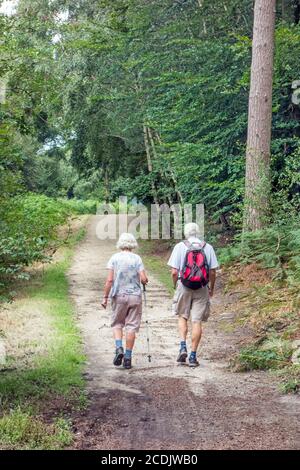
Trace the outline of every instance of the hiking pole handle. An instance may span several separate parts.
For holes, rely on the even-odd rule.
[[[143,292],[146,292],[146,286],[147,285],[143,284]]]

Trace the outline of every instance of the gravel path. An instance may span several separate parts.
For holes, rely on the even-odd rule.
[[[221,314],[224,301],[218,292],[213,302],[216,312],[207,324],[200,352],[201,366],[192,370],[185,366],[177,365],[175,360],[178,350],[178,341],[176,321],[171,312],[171,299],[166,289],[151,275],[148,290],[148,317],[150,326],[152,363],[147,360],[146,327],[142,325],[133,356],[134,368],[130,371],[116,369],[112,364],[114,345],[110,327],[109,310],[105,311],[99,305],[106,272],[105,266],[110,255],[115,251],[114,242],[100,240],[95,236],[99,216],[93,216],[90,220],[86,238],[78,248],[69,275],[71,295],[75,303],[87,357],[86,376],[89,401],[88,409],[74,417],[76,433],[75,449],[144,449],[300,449],[300,397],[280,395],[270,374],[261,372],[239,374],[229,372],[225,355],[233,349],[233,337],[224,327],[227,316]]]

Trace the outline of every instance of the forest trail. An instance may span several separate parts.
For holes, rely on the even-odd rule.
[[[205,329],[200,355],[201,365],[195,369],[176,364],[178,345],[176,321],[171,312],[171,299],[169,293],[151,274],[148,289],[148,306],[147,313],[150,324],[152,363],[147,360],[146,328],[144,322],[137,340],[133,358],[134,367],[131,371],[119,370],[112,365],[114,346],[110,324],[110,310],[104,311],[100,306],[103,285],[106,275],[106,264],[110,256],[115,250],[115,241],[100,241],[96,236],[96,227],[100,216],[92,216],[89,222],[86,238],[78,247],[69,273],[70,291],[75,303],[87,358],[85,375],[89,400],[88,409],[74,416],[74,424],[76,432],[75,449],[126,449],[130,450],[173,449],[300,449],[300,399],[294,396],[282,396],[270,375],[263,372],[247,373],[232,373],[228,371],[224,353],[232,348],[230,334],[220,328],[223,300],[219,291],[213,301],[217,313],[213,314]]]

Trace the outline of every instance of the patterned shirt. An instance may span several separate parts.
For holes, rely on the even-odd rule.
[[[122,294],[126,294],[141,295],[140,272],[144,270],[142,259],[136,254],[129,251],[124,250],[113,255],[108,262],[107,267],[108,269],[112,269],[114,272],[114,277],[112,289],[110,295],[112,297]]]

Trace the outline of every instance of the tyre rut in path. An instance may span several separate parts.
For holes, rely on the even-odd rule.
[[[220,329],[220,316],[214,313],[206,325],[200,352],[201,366],[195,369],[177,365],[178,341],[176,321],[171,312],[171,299],[166,289],[150,274],[150,281],[147,288],[148,300],[147,316],[150,324],[151,364],[147,358],[146,328],[143,322],[137,339],[133,357],[134,368],[129,371],[115,368],[112,364],[114,346],[110,324],[110,312],[101,308],[100,303],[108,259],[115,250],[115,242],[97,239],[96,232],[99,216],[93,216],[89,221],[86,238],[77,249],[69,275],[70,293],[75,304],[87,359],[85,375],[89,400],[88,409],[74,416],[74,427],[76,434],[74,448],[79,449],[235,449],[300,449],[300,399],[294,396],[281,396],[271,376],[263,372],[237,374],[229,372],[221,351],[232,349],[232,337]],[[222,311],[222,297],[218,292],[213,302],[218,312]]]

